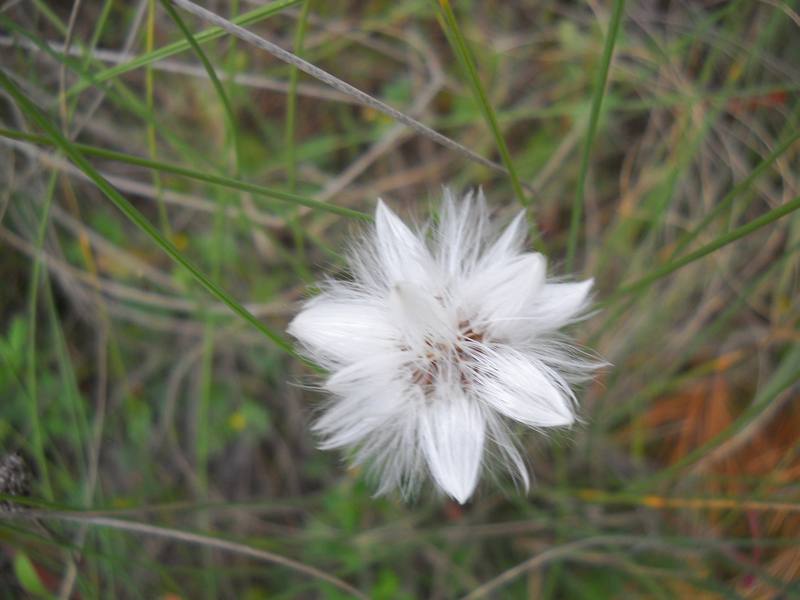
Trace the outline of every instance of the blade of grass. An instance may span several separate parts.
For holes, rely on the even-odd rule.
[[[215,348],[215,325],[213,319],[207,314],[204,325],[200,382],[200,390],[196,415],[195,460],[199,488],[198,495],[203,499],[208,498],[209,489],[210,419]],[[170,17],[174,21],[201,62],[221,103],[226,122],[226,137],[233,149],[233,165],[234,177],[238,178],[241,171],[238,137],[234,112],[228,97],[210,61],[169,0],[162,0],[161,4]],[[212,281],[220,282],[222,266],[222,246],[225,227],[227,200],[224,193],[215,212],[213,230]],[[212,599],[218,595],[217,580],[211,574],[210,568],[213,564],[213,558],[208,548],[203,551],[205,586],[205,596]],[[208,515],[199,515],[198,526],[206,530],[209,525]]]
[[[62,383],[61,396],[69,407],[79,442],[75,455],[84,457],[86,463],[79,461],[81,480],[85,481],[84,496],[87,504],[91,504],[95,489],[99,452],[104,410],[100,409],[95,418],[93,436],[88,435],[88,421],[83,397],[78,390],[74,367],[64,340],[64,334],[58,319],[50,278],[46,275],[43,279],[43,289],[47,302]],[[64,78],[67,66],[74,71],[74,64],[80,64],[81,71],[90,67],[94,50],[109,21],[113,0],[105,0],[99,16],[94,23],[94,30],[79,62],[60,61],[58,100],[65,136],[70,139],[78,135],[83,126],[75,127],[71,133],[68,129],[80,100],[78,96],[67,98],[64,93]],[[66,554],[67,562],[58,597],[71,597],[77,571],[71,554]],[[70,51],[76,16],[80,8],[80,1],[73,6],[63,48],[66,54]],[[96,275],[93,259],[82,230],[80,234],[81,255],[89,270]],[[97,577],[96,565],[90,562],[84,572],[84,576],[90,579]],[[109,325],[108,334],[112,340],[112,354],[120,356],[113,333]],[[63,180],[65,195],[74,202],[69,180]],[[97,539],[100,544],[108,546],[108,536],[102,533]],[[76,539],[77,546],[83,546],[84,540],[83,533],[79,533]],[[116,575],[110,572],[105,574],[112,587]],[[102,93],[93,101],[96,108],[106,94]],[[89,122],[93,108],[83,115],[84,123]],[[106,315],[102,302],[99,306],[101,315]],[[56,180],[57,175],[54,171],[51,175],[52,182]],[[63,470],[64,466],[59,460],[57,466]],[[57,470],[56,479],[63,479]],[[72,478],[74,474],[70,473],[66,476]],[[57,453],[56,457],[61,457],[62,453]]]
[[[688,245],[698,237],[705,228],[725,210],[729,207],[739,194],[750,187],[753,183],[757,179],[800,138],[800,131],[795,131],[782,143],[777,146],[773,152],[760,163],[742,180],[733,187],[695,227],[692,231],[687,233],[678,243],[670,258],[678,257]]]
[[[162,231],[167,238],[172,238],[173,234],[163,197],[162,185],[159,173],[155,171],[151,175],[156,193],[156,200],[159,223]],[[155,19],[156,9],[155,0],[147,0],[147,16],[146,23],[145,50],[149,53],[153,51],[155,36]],[[145,106],[148,113],[154,113],[154,71],[151,64],[146,64],[145,69]],[[157,160],[157,144],[156,129],[154,121],[147,121],[145,128],[145,136],[149,155],[152,160]]]
[[[296,186],[295,128],[296,122],[297,90],[299,75],[299,70],[293,64],[289,72],[289,88],[287,96],[285,135],[287,182],[290,191],[294,193]],[[310,0],[304,0],[297,25],[294,40],[294,53],[301,57],[303,43],[305,35],[308,15],[310,7]]]
[[[100,13],[94,25],[94,30],[88,43],[84,49],[78,49],[75,55],[81,58],[81,64],[84,69],[88,69],[97,44],[108,21],[111,10],[113,4],[113,0],[104,0]],[[70,99],[68,108],[67,105],[66,87],[62,78],[58,87],[63,90],[64,94],[59,100],[65,106],[64,116],[66,117],[65,122],[72,123],[78,103],[79,98],[75,97]],[[72,48],[72,39],[69,44],[66,43],[62,44],[63,52],[71,54]],[[60,76],[63,77],[67,66],[66,63],[61,63]],[[75,132],[67,132],[69,138],[74,139]]]
[[[68,96],[77,94],[94,85],[114,78],[152,63],[190,49],[190,43],[185,40],[181,40],[143,54],[130,61],[104,70],[96,74],[95,82],[83,80],[73,85],[67,92]],[[278,0],[237,16],[231,21],[239,25],[245,25],[252,24],[265,19],[301,2],[303,0]],[[222,27],[213,27],[198,33],[194,36],[196,41],[201,44],[223,37],[226,32]]]
[[[623,297],[637,292],[644,289],[656,281],[689,264],[704,257],[721,248],[787,215],[800,208],[800,195],[792,200],[737,228],[683,257],[668,262],[660,267],[656,268],[647,275],[639,280],[623,286],[618,291],[601,303],[598,307],[606,307]]]
[[[44,497],[49,500],[53,498],[53,490],[45,450],[44,437],[40,417],[40,401],[37,384],[38,380],[37,367],[37,322],[38,292],[42,277],[42,259],[38,257],[33,261],[28,300],[28,326],[26,383],[29,399],[32,453],[41,477]],[[51,208],[56,184],[56,177],[51,175],[45,196],[45,200],[37,231],[36,246],[39,251],[43,248]],[[0,76],[5,76],[1,69]],[[49,276],[45,272],[44,277]]]
[[[308,361],[295,352],[292,346],[288,341],[261,322],[243,306],[204,274],[191,262],[144,217],[137,209],[100,175],[75,146],[67,140],[45,115],[27,97],[5,73],[0,69],[0,83],[28,117],[43,129],[64,154],[94,182],[97,186],[124,215],[159,246],[170,258],[189,272],[193,278],[215,297],[226,305],[236,314],[263,334],[282,350],[311,366]]]
[[[198,494],[200,498],[207,499],[209,492],[209,461],[211,441],[210,410],[212,400],[216,333],[214,319],[206,315],[203,334],[202,357],[200,369],[200,388],[196,416],[195,462],[199,487]],[[240,153],[235,114],[227,94],[218,77],[210,61],[169,0],[162,0],[162,6],[179,28],[200,60],[219,98],[225,116],[226,146],[231,145],[233,152],[232,167],[235,178],[239,178],[241,171]],[[212,277],[214,281],[220,281],[222,273],[222,247],[227,221],[225,209],[228,203],[227,194],[222,194],[214,219],[213,232]],[[203,554],[203,559],[205,578],[205,597],[214,598],[218,596],[217,579],[212,575],[213,557],[210,549],[205,548]],[[196,524],[203,529],[208,529],[210,522],[207,514],[199,514]]]
[[[132,521],[103,517],[88,517],[84,515],[43,511],[32,511],[12,516],[23,518],[33,518],[59,520],[86,524],[96,527],[109,528],[154,537],[159,537],[232,553],[285,567],[307,576],[324,581],[353,596],[364,600],[368,597],[346,582],[314,567],[271,552],[236,542],[191,532]]]
[[[287,97],[285,132],[286,167],[287,184],[290,192],[294,193],[296,189],[296,159],[295,136],[298,78],[299,80],[299,70],[293,64],[289,72],[289,87]],[[304,265],[306,261],[305,250],[304,232],[299,220],[298,210],[293,210],[287,220],[293,235],[294,249],[298,265]],[[311,1],[304,0],[296,28],[293,47],[294,53],[301,58]],[[308,279],[311,275],[306,268],[301,267],[301,274],[304,279]]]
[[[599,68],[596,76],[586,137],[583,149],[577,185],[571,213],[565,269],[569,273],[573,272],[584,199],[586,177],[588,172],[589,159],[599,122],[600,111],[605,94],[609,69],[624,10],[624,0],[615,0],[612,11]],[[565,461],[561,458],[561,467],[558,471],[560,486],[566,485],[567,476]],[[560,575],[564,564],[560,562],[550,571],[548,581],[554,581]],[[557,539],[560,543],[564,538],[567,531],[560,531]],[[559,456],[559,448],[555,456]]]
[[[152,111],[148,110],[138,97],[129,90],[120,82],[114,82],[105,86],[97,82],[93,74],[84,70],[80,62],[64,54],[60,54],[39,38],[21,27],[0,12],[0,23],[29,41],[38,48],[60,63],[66,64],[77,76],[90,82],[111,99],[117,105],[130,111],[147,123],[154,122],[161,136],[165,139],[177,150],[194,158],[200,163],[210,165],[216,168],[206,155],[197,152],[188,144],[181,141],[170,129],[171,123],[158,122]]]
[[[303,196],[238,180],[230,177],[212,174],[145,158],[80,143],[71,144],[83,154],[165,172],[212,184],[248,192],[292,204],[297,204],[358,220],[368,222],[372,220],[372,216],[362,212],[316,200]],[[15,130],[0,129],[0,136],[12,139],[23,140],[42,145],[53,146],[57,144],[48,137]]]
[[[73,360],[69,353],[61,322],[60,323],[52,287],[48,277],[44,284],[43,294],[44,293],[53,341],[52,345],[55,351],[61,379],[59,401],[68,407],[74,420],[74,427],[79,445],[73,452],[84,459],[77,462],[83,471],[88,471],[90,450],[82,444],[89,445],[90,437],[89,433],[90,429],[83,398],[79,390]],[[86,496],[85,500],[86,506],[91,506],[93,498]],[[82,473],[83,479],[86,473]]]
[[[513,190],[523,208],[531,204],[525,195],[511,158],[505,139],[501,130],[494,110],[489,100],[477,71],[476,64],[466,39],[463,34],[450,4],[449,0],[439,0],[440,15],[443,28],[449,41],[461,64],[480,109],[495,140],[499,154],[510,178]]]
[[[610,65],[619,31],[625,4],[624,0],[615,0],[598,71],[596,77],[586,138],[581,159],[575,196],[573,200],[566,258],[566,272],[572,272],[574,267],[574,261],[578,243],[579,231],[582,218],[586,179],[591,151],[598,126],[600,113],[605,93]]]
[[[483,157],[471,150],[396,109],[338,78],[318,67],[265,39],[212,12],[207,10],[188,0],[172,0],[174,4],[206,21],[213,23],[246,42],[267,52],[290,65],[294,65],[300,70],[341,92],[355,98],[359,103],[383,113],[412,129],[419,134],[447,148],[455,151],[478,163],[497,171],[508,174],[507,169],[502,165]]]
[[[67,27],[61,19],[47,4],[41,0],[33,0],[33,4],[36,6],[37,10],[41,12],[45,19],[64,37],[67,33]]]
[[[221,102],[227,123],[228,129],[232,138],[232,145],[234,153],[234,175],[237,179],[240,173],[239,148],[234,112],[229,99],[209,59],[172,5],[171,0],[160,0],[165,10],[176,24],[201,62]]]

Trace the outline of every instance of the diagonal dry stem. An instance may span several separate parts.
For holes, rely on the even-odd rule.
[[[208,22],[214,24],[240,39],[265,51],[339,91],[352,97],[362,104],[385,114],[409,127],[417,133],[461,154],[473,161],[499,172],[508,174],[506,168],[498,163],[485,158],[407,115],[286,50],[271,42],[188,0],[170,0],[174,4]]]
[[[72,513],[36,510],[3,514],[18,518],[53,519],[136,533],[153,537],[159,537],[219,550],[253,558],[265,562],[283,566],[302,574],[331,584],[354,597],[365,600],[367,596],[346,582],[317,568],[281,555],[247,545],[206,535],[132,521],[106,517],[95,517]]]

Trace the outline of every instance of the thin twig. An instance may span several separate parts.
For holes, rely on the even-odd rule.
[[[456,151],[476,162],[499,172],[507,174],[507,170],[500,164],[485,158],[405,114],[327,72],[269,41],[199,6],[188,0],[170,0],[176,5],[210,23],[214,24],[244,41],[264,50],[279,59],[295,67],[309,75],[354,98],[360,103],[385,114],[409,127],[415,131],[439,144]]]
[[[229,314],[227,308],[221,303],[206,304],[193,300],[132,287],[111,279],[102,278],[86,272],[61,259],[42,250],[37,250],[35,246],[6,228],[0,226],[0,240],[31,258],[41,260],[46,267],[61,279],[76,281],[111,298],[157,308],[163,310],[178,312],[194,313],[201,310],[207,313],[225,315]],[[290,300],[276,302],[262,303],[244,303],[245,307],[258,316],[285,316],[295,313],[297,308]],[[290,290],[285,296],[299,295],[300,286]]]
[[[280,565],[305,575],[327,582],[359,599],[368,600],[367,596],[346,582],[319,569],[284,556],[243,544],[200,534],[138,522],[105,517],[88,517],[77,514],[52,511],[29,510],[23,511],[0,513],[0,518],[24,518],[50,520],[57,520],[88,524],[97,527],[103,527],[150,536],[169,539],[250,557],[268,563]]]
[[[633,536],[617,535],[606,535],[582,539],[550,548],[505,571],[500,575],[480,586],[465,596],[461,600],[472,600],[485,597],[492,592],[510,582],[525,573],[539,568],[553,560],[568,556],[581,549],[593,546],[623,545],[636,545],[645,546],[659,545],[664,542],[656,539],[650,539]]]
[[[42,151],[32,144],[2,138],[0,144],[11,145],[37,158],[46,166],[60,170],[87,181],[91,181],[89,177],[81,170],[66,160],[53,153]],[[158,190],[151,184],[101,171],[101,175],[121,191],[154,200],[158,197]],[[162,200],[166,203],[181,206],[208,213],[215,214],[219,207],[213,202],[187,194],[170,190],[162,190]],[[286,227],[283,219],[265,214],[259,211],[253,212],[249,210],[246,216],[255,223],[265,228],[282,230]],[[226,214],[232,218],[239,218],[242,214],[242,209],[234,206],[225,207]]]
[[[337,195],[381,156],[397,144],[404,138],[407,131],[400,125],[396,125],[384,135],[335,178],[329,181],[319,195],[321,200],[328,201]],[[418,96],[411,108],[410,113],[416,116],[421,114],[434,98],[443,85],[444,76],[435,54],[430,52],[428,66],[430,73],[430,80]],[[305,214],[310,210],[305,208]]]
[[[229,81],[239,85],[256,89],[287,94],[289,86],[287,82],[252,73],[239,73],[231,74],[221,70],[216,70],[217,77],[222,81]],[[151,64],[154,70],[204,79],[209,79],[206,70],[201,66],[177,60],[164,59]],[[297,88],[298,95],[324,100],[352,104],[360,104],[355,99],[348,95],[331,90],[324,86],[300,82]],[[116,65],[130,62],[136,55],[125,50],[117,51],[105,48],[97,48],[92,51],[92,59]],[[42,50],[29,40],[0,35],[0,47],[22,48],[36,53]],[[56,42],[46,42],[49,47],[57,53],[69,56],[82,56],[84,51],[80,48],[72,47],[65,49],[63,44]],[[87,110],[83,120],[92,115],[92,111]]]
[[[71,133],[72,139],[76,139],[83,129],[88,125],[106,97],[107,92],[104,88],[100,87],[97,92],[96,96],[81,117],[80,121],[74,127]],[[140,0],[136,9],[135,14],[124,42],[122,53],[127,54],[133,46],[137,38],[142,21],[144,16],[147,0]],[[92,50],[92,58],[96,60],[95,51],[94,47]],[[64,51],[68,53],[73,48],[64,48]]]

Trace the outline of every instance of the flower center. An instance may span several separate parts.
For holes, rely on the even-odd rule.
[[[466,389],[471,383],[472,376],[475,370],[474,356],[481,354],[481,345],[484,341],[484,334],[476,329],[467,321],[460,321],[458,336],[454,342],[446,342],[430,340],[425,341],[427,350],[417,363],[412,373],[412,383],[419,385],[425,395],[429,396],[433,393],[436,383],[449,369],[457,372],[462,389]]]

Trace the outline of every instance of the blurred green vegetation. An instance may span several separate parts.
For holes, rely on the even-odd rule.
[[[368,598],[800,598],[800,433],[798,317],[800,49],[798,5],[788,2],[562,2],[212,1],[203,4],[500,165],[508,172],[481,165],[189,14],[154,0],[79,2],[31,1],[0,6],[0,245],[0,460],[18,451],[31,468],[30,513],[0,505],[0,595],[11,598],[346,598],[356,590]],[[427,492],[411,504],[394,497],[372,498],[372,485],[334,453],[318,451],[308,428],[318,397],[312,386],[316,372],[286,351],[282,330],[322,273],[341,273],[343,243],[366,221],[380,195],[405,215],[424,220],[435,205],[444,184],[461,191],[480,184],[501,221],[526,206],[533,244],[547,253],[553,274],[595,278],[599,311],[571,333],[613,365],[580,392],[582,424],[567,433],[522,435],[537,484],[527,496],[488,476],[472,503],[462,507]]]

